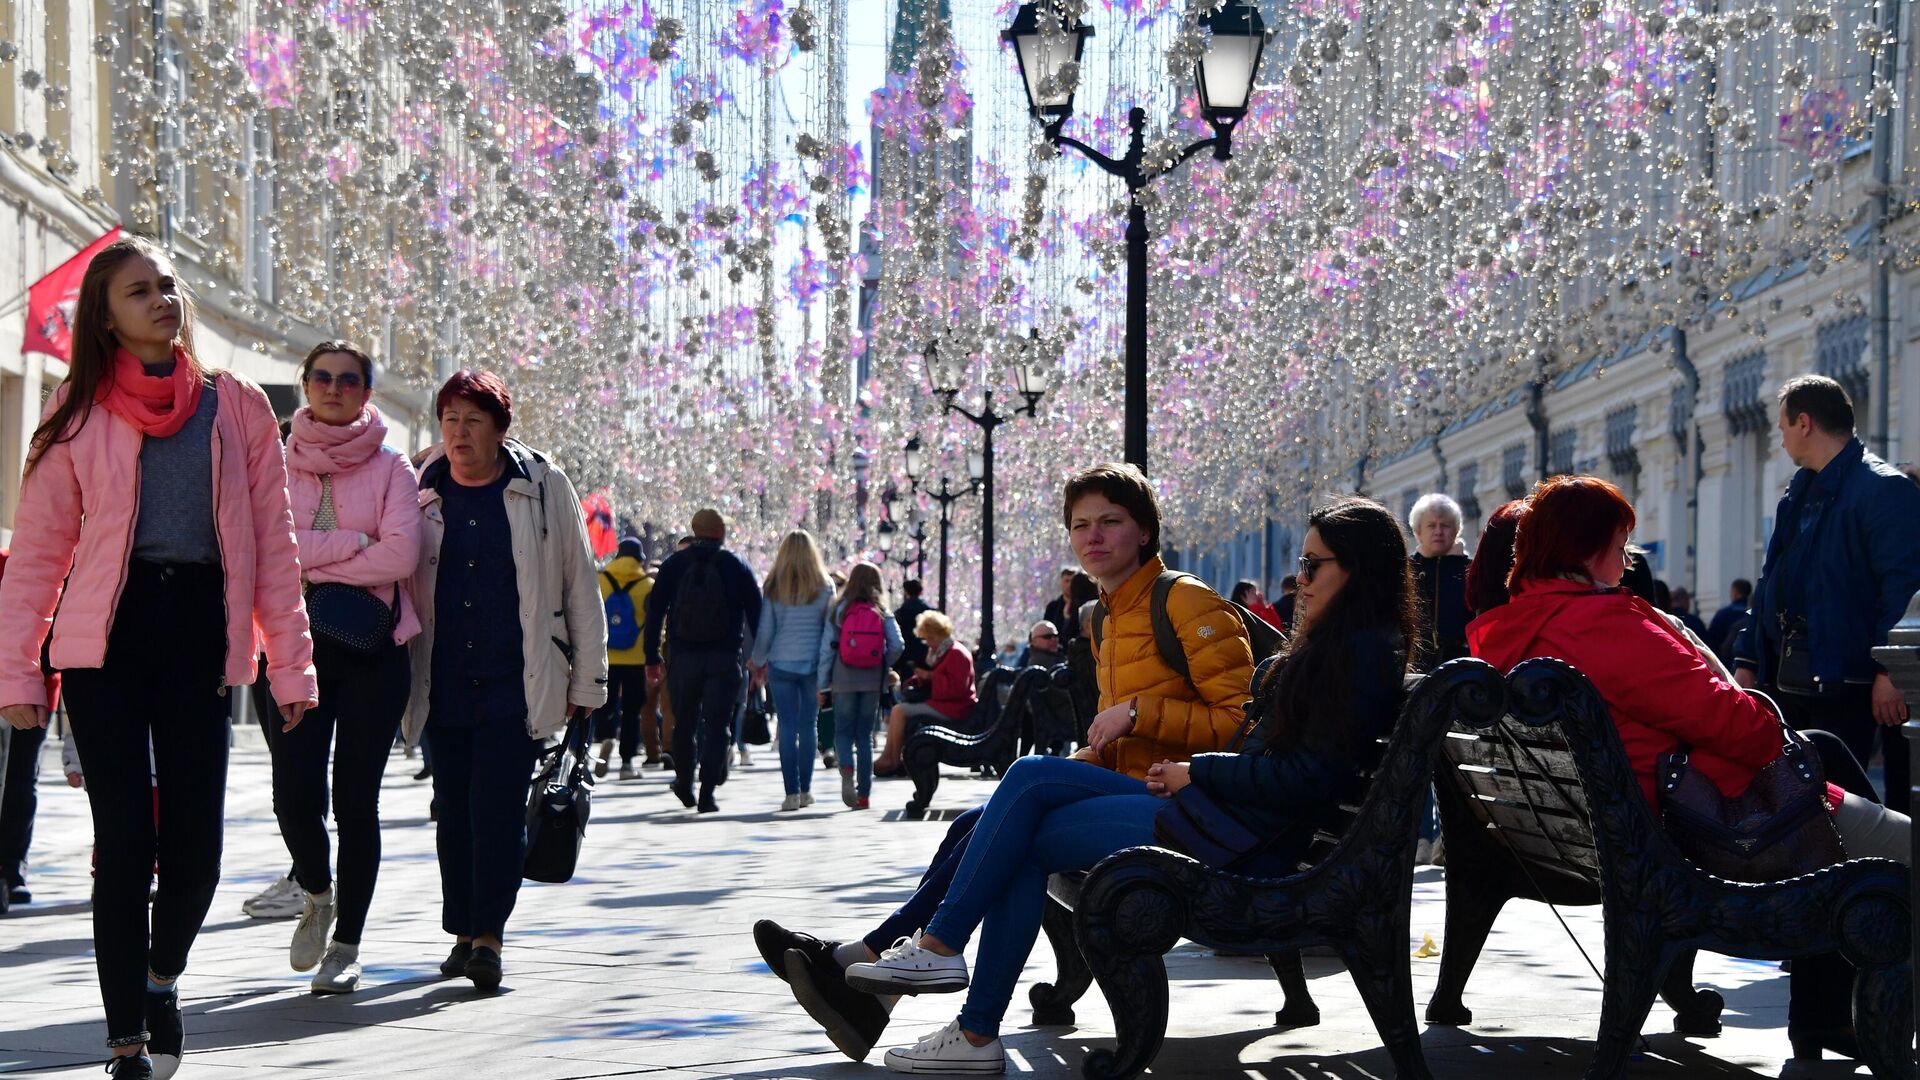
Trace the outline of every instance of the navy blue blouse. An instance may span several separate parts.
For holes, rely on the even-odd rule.
[[[504,502],[509,474],[486,486],[470,487],[459,484],[448,473],[437,485],[445,527],[440,549],[434,601],[436,628],[433,648],[429,724],[453,727],[477,726],[525,718],[527,712],[523,679],[524,661],[516,571],[509,523]]]

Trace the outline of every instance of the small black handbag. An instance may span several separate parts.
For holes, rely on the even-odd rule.
[[[1806,620],[1798,618],[1790,619],[1782,613],[1780,617],[1781,640],[1779,657],[1773,673],[1774,686],[1781,692],[1798,696],[1813,696],[1820,694],[1820,687],[1813,675],[1811,641]]]
[[[592,714],[583,708],[573,717],[561,742],[549,751],[550,759],[534,778],[527,808],[527,846],[522,875],[528,880],[549,883],[566,883],[574,874],[590,812],[593,783],[591,761],[587,751]]]
[[[391,606],[364,588],[337,582],[312,583],[308,588],[305,599],[310,627],[314,637],[360,653],[371,654],[393,643],[399,600],[398,582],[393,585],[394,600]]]
[[[772,740],[769,718],[768,692],[762,687],[750,691],[742,719],[741,740],[748,744],[758,746],[769,745]]]

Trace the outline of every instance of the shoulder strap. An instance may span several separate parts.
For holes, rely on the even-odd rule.
[[[614,587],[614,591],[622,595],[629,595],[634,588],[643,578],[636,578],[624,584],[615,583]]]
[[[1150,604],[1150,617],[1157,648],[1164,662],[1191,685],[1191,677],[1184,646],[1168,611],[1170,593],[1177,582],[1193,575],[1169,570],[1159,575],[1154,584]]]
[[[610,570],[602,569],[599,574],[606,579],[610,591],[621,591],[620,586],[618,582],[611,573]]]
[[[1095,604],[1088,621],[1088,628],[1093,648],[1096,654],[1100,649],[1106,612],[1104,599]]]

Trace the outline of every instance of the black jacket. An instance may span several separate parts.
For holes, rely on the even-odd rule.
[[[894,616],[904,640],[904,649],[894,668],[905,677],[911,674],[917,666],[924,665],[927,655],[927,644],[914,635],[915,624],[920,614],[933,608],[919,597],[909,597],[895,609]]]
[[[1392,729],[1403,695],[1404,651],[1397,645],[1397,635],[1370,630],[1357,635],[1347,647],[1353,651],[1349,723],[1355,726],[1348,741],[1329,747],[1280,749],[1275,725],[1284,722],[1267,702],[1284,660],[1277,660],[1256,689],[1254,705],[1248,710],[1252,726],[1238,753],[1204,753],[1191,758],[1190,780],[1258,835],[1275,838],[1259,862],[1287,873],[1309,849],[1316,829],[1336,809],[1342,789],[1362,766],[1351,747],[1367,753]]]
[[[1464,630],[1470,618],[1465,601],[1465,576],[1471,560],[1465,555],[1444,555],[1436,559],[1416,553],[1410,557],[1420,623],[1414,653],[1413,670],[1427,672],[1445,661],[1469,655]]]
[[[677,552],[663,563],[647,601],[647,613],[643,633],[646,660],[650,664],[661,663],[662,630],[673,607],[681,580],[695,560],[716,559],[731,612],[729,633],[717,641],[696,643],[670,638],[674,653],[699,652],[741,653],[743,642],[757,634],[762,604],[760,588],[751,569],[734,553],[725,549],[716,541],[701,539],[683,551]]]

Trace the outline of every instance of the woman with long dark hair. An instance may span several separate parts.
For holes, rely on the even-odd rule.
[[[356,989],[362,971],[357,952],[376,883],[381,853],[379,799],[386,764],[412,688],[406,643],[422,627],[410,582],[418,557],[421,522],[415,473],[404,455],[384,444],[388,428],[369,401],[374,376],[372,357],[350,342],[329,340],[316,344],[302,363],[302,384],[308,404],[296,412],[287,444],[289,487],[303,570],[312,589],[314,656],[321,692],[319,705],[295,731],[272,735],[274,808],[303,896],[303,908],[293,933],[288,962],[295,971],[316,970],[310,985],[316,993],[346,993]],[[332,870],[326,820],[329,798],[340,836],[338,890]]]
[[[1125,847],[1155,843],[1155,816],[1190,784],[1262,841],[1232,868],[1242,874],[1286,873],[1298,863],[1327,814],[1336,809],[1338,791],[1389,729],[1398,707],[1416,620],[1404,532],[1386,508],[1369,500],[1349,497],[1314,512],[1303,544],[1296,632],[1257,696],[1267,706],[1235,752],[1195,754],[1189,763],[1162,762],[1150,767],[1145,784],[1083,762],[1036,756],[1017,761],[986,806],[945,898],[924,933],[889,950],[876,962],[849,966],[847,985],[878,995],[970,990],[958,1019],[913,1046],[889,1051],[885,1060],[896,1072],[997,1071],[1004,1067],[997,1029],[1042,922],[1048,874],[1087,868]],[[976,927],[983,931],[974,980],[959,954]]]
[[[230,373],[207,369],[193,351],[192,309],[164,250],[130,237],[101,249],[84,274],[77,304],[69,372],[32,439],[0,609],[0,710],[15,730],[45,726],[48,710],[39,650],[51,621],[50,665],[63,672],[67,709],[85,773],[95,830],[94,947],[116,1078],[171,1077],[184,1050],[177,982],[218,885],[228,757],[228,689],[255,681],[256,626],[265,639],[269,681],[285,733],[294,730],[317,697],[282,448],[272,407],[259,387]],[[160,879],[147,912],[156,856]]]

